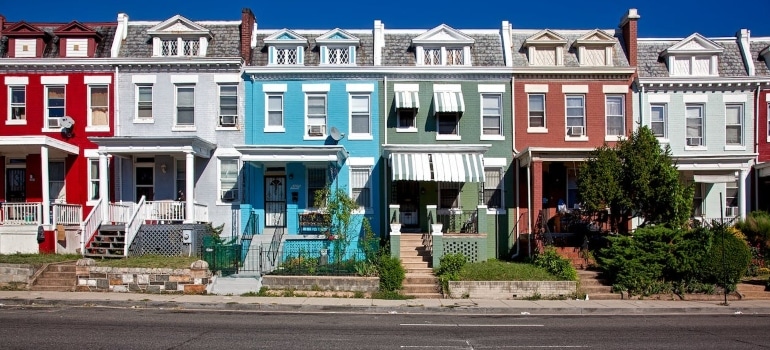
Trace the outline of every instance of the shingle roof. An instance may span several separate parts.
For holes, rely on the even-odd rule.
[[[669,77],[668,68],[664,57],[661,57],[661,53],[681,40],[673,39],[651,41],[645,40],[639,41],[637,46],[638,68],[638,73],[640,77]],[[748,76],[744,62],[738,45],[735,41],[719,40],[713,40],[716,44],[724,49],[722,53],[718,55],[718,72],[720,77],[744,77]]]
[[[351,35],[355,36],[360,40],[360,44],[356,50],[356,66],[373,66],[373,35],[352,31]],[[320,46],[316,43],[315,39],[326,33],[328,31],[320,31],[312,33],[302,31],[300,35],[304,37],[308,40],[308,45],[304,51],[304,66],[318,66],[320,63]],[[252,57],[252,65],[257,66],[266,66],[268,63],[268,45],[265,44],[264,39],[270,36],[272,33],[267,34],[257,33],[257,47],[253,50]]]
[[[512,30],[512,59],[514,67],[528,67],[529,63],[527,55],[528,49],[523,45],[525,40],[541,30]],[[573,45],[574,41],[593,30],[554,30],[550,30],[563,37],[567,40],[566,48],[569,49],[564,51],[564,67],[580,67],[577,55],[577,49]],[[622,39],[622,34],[618,31],[603,31],[614,37],[615,41],[613,45],[613,65],[616,67],[630,67],[623,48]]]
[[[116,29],[116,25],[99,25],[91,26],[86,23],[83,24],[93,29],[100,35],[100,39],[96,43],[96,47],[94,53],[94,58],[110,57],[110,52],[112,43]],[[54,30],[60,27],[61,23],[56,25],[36,26],[46,33],[44,40],[43,58],[59,58],[59,44],[60,38],[54,34]],[[8,37],[4,35],[0,37],[0,57],[8,57]]]
[[[387,66],[415,66],[415,50],[412,46],[412,39],[420,34],[388,33],[386,29],[384,37],[385,42],[382,54],[382,65]],[[505,66],[502,40],[499,34],[490,34],[466,33],[469,37],[473,38],[475,42],[471,47],[471,61],[473,66]]]
[[[240,22],[235,22],[224,24],[210,24],[195,22],[209,30],[210,30],[212,38],[209,40],[206,57],[227,58],[240,57]],[[121,46],[119,57],[152,57],[152,38],[146,31],[159,23],[149,24],[132,24],[129,22],[127,35]]]
[[[770,40],[764,40],[762,41],[752,41],[750,44],[750,49],[751,57],[755,67],[755,74],[763,76],[770,76],[770,68],[768,68],[768,64],[770,64],[770,60],[765,60],[761,55],[760,57],[760,52],[769,47],[770,47]]]

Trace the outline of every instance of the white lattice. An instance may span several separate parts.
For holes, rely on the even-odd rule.
[[[448,49],[446,50],[447,54],[447,65],[462,65],[464,64],[463,57],[464,57],[463,53],[463,49]]]
[[[535,49],[534,52],[535,59],[534,60],[534,64],[538,66],[554,66],[556,63],[556,54],[555,50],[551,49]]]
[[[425,49],[424,52],[424,64],[427,65],[441,65],[441,50],[439,49]]]
[[[200,42],[197,40],[184,40],[183,43],[183,55],[186,56],[196,56],[198,55]]]
[[[328,51],[328,62],[331,64],[350,64],[349,57],[349,48],[330,48]]]
[[[291,49],[275,49],[276,54],[276,58],[275,60],[276,64],[297,64],[297,48]]]
[[[177,40],[175,39],[173,40],[163,40],[162,43],[161,50],[162,56],[176,56],[178,51],[177,48]]]
[[[602,66],[606,65],[605,62],[605,50],[603,47],[597,48],[590,48],[586,47],[584,50],[583,65],[592,66]]]

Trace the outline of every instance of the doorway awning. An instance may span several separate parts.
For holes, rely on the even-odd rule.
[[[346,149],[342,146],[269,146],[247,145],[235,145],[234,148],[241,153],[241,160],[255,162],[335,162],[340,166],[348,156]]]
[[[89,140],[97,144],[99,152],[105,152],[111,154],[162,154],[185,153],[191,153],[198,157],[209,158],[217,145],[195,136],[185,137],[166,137],[156,136],[144,137],[122,136],[116,136],[114,137],[89,137]]]
[[[393,181],[405,180],[418,181],[463,182],[485,182],[484,176],[483,155],[479,153],[462,153],[440,152],[433,153],[415,152],[398,152],[390,154],[391,172]]]
[[[693,175],[693,181],[696,183],[725,183],[732,182],[736,181],[736,177],[734,172],[727,174],[699,174]]]
[[[0,139],[0,154],[39,154],[42,147],[46,147],[52,152],[51,155],[60,155],[73,154],[77,155],[79,152],[79,147],[64,141],[59,140],[46,136],[5,136]]]

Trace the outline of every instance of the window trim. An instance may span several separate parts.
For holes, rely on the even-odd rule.
[[[283,66],[291,66],[304,65],[304,47],[300,45],[289,45],[286,44],[282,45],[270,45],[268,49],[268,65]],[[277,63],[278,50],[294,50],[296,53],[296,63]]]
[[[528,124],[527,133],[548,133],[546,116],[547,114],[546,97],[546,93],[527,93],[528,101]],[[530,99],[530,98],[534,96],[538,96],[542,97],[543,105],[543,117],[542,115],[543,123],[543,127],[533,127],[531,122],[532,114],[531,116],[532,110]]]
[[[667,131],[668,123],[668,103],[650,103],[650,127],[653,131],[653,135],[658,138],[662,142],[665,140],[666,143],[668,140],[668,129]],[[659,107],[662,108],[663,121],[652,121],[652,112],[655,107]],[[658,136],[654,134],[654,130],[652,127],[652,123],[662,123],[663,129],[663,136]]]
[[[351,140],[373,140],[372,119],[372,97],[370,93],[349,93],[348,99],[349,111],[349,126],[350,133],[348,139]],[[353,109],[353,100],[357,97],[366,97],[367,101],[367,112],[366,112],[368,127],[368,133],[354,133],[353,121],[354,113],[358,116],[362,115],[362,112],[355,112]],[[328,114],[328,108],[327,111]]]
[[[64,101],[62,109],[63,109],[62,117],[67,115],[66,105],[67,97],[67,84],[51,84],[49,85],[44,85],[44,122],[42,132],[58,132],[61,130],[61,126],[54,128],[50,127],[49,119],[51,119],[50,115],[49,98],[49,89],[54,88],[62,88],[64,91],[64,97],[61,99]],[[58,106],[53,108],[59,108]]]
[[[329,175],[326,168],[317,166],[309,166],[305,168],[305,186],[306,206],[307,210],[320,210],[321,208],[315,207],[315,198],[311,198],[310,195],[311,187],[309,186],[311,179],[310,175],[310,171],[321,171],[324,176],[324,184],[320,187],[313,187],[313,189],[319,189],[323,190],[329,183]]]
[[[605,94],[605,141],[618,141],[618,139],[625,139],[627,135],[625,131],[626,129],[626,108],[625,104],[626,100],[624,94]],[[609,134],[609,117],[620,117],[622,121],[622,130],[621,134]],[[609,99],[620,98],[621,110],[621,114],[617,115],[609,116]]]
[[[303,137],[306,140],[323,140],[327,138],[329,130],[327,130],[328,124],[328,94],[324,92],[305,92],[304,128]],[[323,97],[324,105],[324,110],[323,117],[324,121],[323,124],[313,124],[309,123],[310,119],[309,110],[309,101],[311,97]],[[318,136],[313,136],[309,135],[311,125],[322,125],[322,135]],[[316,117],[313,119],[321,119],[320,117]]]
[[[154,84],[150,83],[134,83],[135,87],[134,89],[135,93],[134,114],[133,123],[154,123]],[[150,118],[141,118],[139,111],[141,102],[147,104],[147,101],[140,101],[140,89],[149,87],[150,91],[150,98],[149,105],[151,113]]]
[[[94,131],[101,132],[110,130],[110,84],[87,84],[87,122],[86,131]],[[107,120],[106,125],[93,125],[93,109],[94,107],[92,103],[92,88],[96,87],[105,88],[107,89],[106,95],[107,101],[106,109],[107,107],[106,116]]]
[[[739,135],[740,143],[729,143],[727,139],[727,133],[725,133],[725,145],[726,149],[740,149],[745,147],[745,105],[742,103],[725,103],[725,127],[726,129],[731,126],[739,126]],[[737,107],[739,111],[739,124],[728,124],[727,115],[728,117],[727,110],[732,107]]]
[[[87,158],[88,162],[87,172],[88,178],[87,201],[87,205],[92,206],[96,205],[100,199],[99,196],[100,194],[98,188],[100,186],[99,171],[99,158]],[[93,178],[93,171],[92,171],[94,162],[96,166],[96,179]],[[96,181],[97,185],[97,189],[96,193],[93,193],[93,182]]]
[[[220,156],[217,159],[217,194],[216,205],[231,205],[240,204],[242,200],[241,186],[242,188],[240,173],[242,168],[242,164],[239,158],[236,157]],[[229,190],[235,190],[237,198],[232,201],[224,201],[222,197],[223,195],[222,167],[223,161],[234,161],[236,165],[236,171],[234,188]]]
[[[504,120],[503,116],[504,112],[503,99],[503,93],[498,93],[486,92],[480,94],[480,131],[480,140],[505,140],[504,127]],[[484,114],[484,100],[488,97],[496,97],[498,104],[498,115],[490,117],[497,117],[497,126],[498,134],[485,134],[484,119],[489,116]]]
[[[217,114],[217,130],[235,130],[239,129],[240,116],[239,115],[239,97],[238,84],[230,83],[218,83],[217,86],[218,97]],[[224,115],[222,112],[223,103],[222,105],[222,96],[223,98],[222,89],[226,87],[231,88],[235,88],[235,115]],[[234,125],[230,126],[226,126],[222,124],[223,117],[230,117],[234,117]]]
[[[49,193],[49,197],[50,203],[66,203],[66,172],[67,174],[66,162],[64,158],[50,158],[49,161],[49,165],[48,170],[49,174],[48,179]],[[52,164],[61,164],[63,169],[61,181],[55,181],[51,175]],[[49,191],[53,186],[50,185],[54,182],[62,182],[62,187],[63,193],[56,193],[55,198],[53,191]],[[63,198],[58,197],[61,194],[63,194]],[[59,200],[62,199],[62,201]]]
[[[26,86],[27,88],[27,84],[12,84],[7,86],[8,100],[7,113],[7,117],[5,123],[7,125],[27,125],[27,117],[28,111],[27,104],[28,96]],[[23,103],[13,102],[13,90],[19,88],[23,89],[24,93],[24,99]],[[24,118],[20,119],[12,119],[14,107],[18,108],[20,104],[23,104],[22,108],[24,108]]]
[[[196,100],[195,96],[196,88],[196,84],[178,83],[174,85],[174,110],[173,115],[174,115],[172,131],[196,131],[195,104]],[[192,103],[193,119],[193,123],[188,125],[189,124],[179,124],[179,99],[178,97],[180,89],[187,89],[192,88],[193,99]]]
[[[461,140],[460,122],[461,114],[460,112],[439,112],[434,114],[435,119],[436,135],[436,140]],[[446,134],[440,133],[440,123],[439,116],[448,116],[450,115],[455,115],[455,120],[456,132],[452,134]]]
[[[586,101],[586,94],[582,94],[566,93],[565,96],[565,130],[565,141],[584,141],[588,140],[587,132],[586,119],[587,118],[586,114],[587,110]],[[582,105],[582,115],[581,117],[583,130],[583,134],[579,136],[573,136],[568,134],[567,129],[569,127],[569,119],[577,117],[570,117],[568,111],[570,108],[568,102],[570,98],[580,98]],[[577,124],[571,127],[579,127]]]
[[[703,150],[707,149],[705,139],[705,109],[706,107],[704,103],[685,103],[685,144],[685,150]],[[700,111],[699,115],[700,123],[700,134],[699,138],[701,139],[700,145],[696,146],[687,146],[687,138],[689,138],[687,134],[687,123],[688,119],[692,119],[688,115],[687,110],[692,107],[697,107]]]
[[[285,97],[283,92],[274,92],[265,92],[265,123],[264,132],[285,132]],[[281,107],[280,111],[281,117],[281,125],[277,126],[270,125],[270,106],[269,101],[271,97],[280,97],[281,101]]]
[[[368,189],[369,195],[369,200],[367,205],[363,206],[359,206],[354,212],[356,214],[374,214],[374,202],[372,184],[372,166],[355,165],[351,165],[349,168],[350,189],[349,192],[350,197],[353,198],[353,193],[354,189],[359,187],[354,187],[353,180],[354,176],[353,175],[354,171],[367,171],[367,181],[364,187],[359,188],[363,188]],[[357,198],[354,198],[356,202],[357,202]]]
[[[504,178],[505,168],[502,166],[484,166],[484,171],[495,172],[499,172],[499,182],[497,188],[494,189],[494,191],[499,191],[500,204],[499,207],[490,207],[486,199],[486,193],[484,193],[484,202],[483,204],[487,206],[487,214],[500,215],[504,215],[506,212],[504,192],[505,194],[505,183]],[[484,191],[487,191],[486,182],[488,178],[485,173]]]
[[[356,65],[356,46],[352,45],[340,44],[325,44],[320,46],[319,52],[319,56],[320,65],[325,66],[329,65],[332,66],[345,66]],[[348,63],[330,62],[328,55],[331,50],[338,50],[341,49],[348,49]]]
[[[417,121],[417,108],[398,108],[396,112],[397,123],[396,128],[396,132],[413,133],[418,132]],[[401,125],[401,113],[407,111],[412,114],[412,120],[413,126],[409,127],[405,127]]]
[[[416,55],[416,64],[422,66],[433,66],[456,67],[468,66],[472,65],[471,62],[470,47],[464,44],[460,45],[445,44],[439,45],[431,44],[433,45],[421,45],[417,46]],[[458,49],[462,54],[462,64],[448,64],[448,55],[449,51],[453,51]],[[428,51],[432,51],[437,49],[439,52],[439,60],[438,64],[426,64],[426,59]]]

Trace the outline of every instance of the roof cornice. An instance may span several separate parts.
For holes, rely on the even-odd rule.
[[[638,77],[638,83],[644,86],[677,87],[719,87],[723,86],[727,87],[732,86],[751,85],[760,84],[765,85],[770,84],[770,77],[755,76],[749,77],[704,77],[700,78],[688,77],[677,78],[667,77],[658,77],[654,78],[648,77]]]
[[[416,74],[505,74],[511,74],[511,69],[505,66],[491,67],[430,67],[408,66],[301,66],[285,66],[245,66],[243,71],[247,74],[261,75],[302,73],[309,74],[348,74],[352,73],[359,74],[363,73]]]
[[[632,74],[636,72],[636,68],[632,67],[557,67],[513,67],[512,72],[515,74]]]

